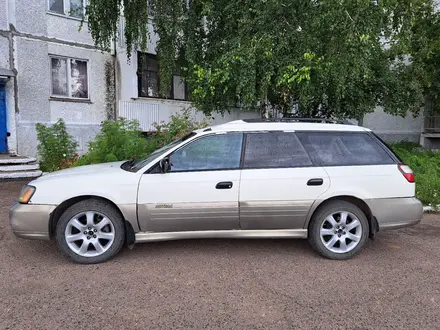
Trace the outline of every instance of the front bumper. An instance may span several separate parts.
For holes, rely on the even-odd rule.
[[[50,216],[56,207],[52,205],[37,205],[16,203],[10,208],[9,215],[10,223],[14,234],[18,237],[27,239],[50,240],[49,229]]]
[[[374,199],[366,200],[373,214],[377,219],[380,231],[402,228],[415,225],[421,222],[423,214],[423,205],[417,198],[413,197],[407,198],[398,198]]]

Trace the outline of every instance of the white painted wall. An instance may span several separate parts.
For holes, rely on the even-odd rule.
[[[46,14],[48,1],[44,0],[15,0],[15,27],[17,31],[33,35],[41,36],[45,36],[47,33]]]
[[[419,142],[421,131],[422,133],[423,120],[422,116],[415,117],[410,113],[403,117],[390,115],[384,112],[382,107],[377,107],[374,112],[366,115],[363,121],[363,126],[371,129],[385,140],[391,142],[405,140],[415,142]]]
[[[62,40],[91,45],[89,46],[94,46],[94,43],[90,33],[88,33],[88,25],[85,21],[80,31],[79,26],[81,21],[79,19],[60,15],[48,12],[45,17],[46,21],[47,31],[47,36],[52,38],[56,38]]]
[[[9,52],[9,42],[8,38],[1,36],[0,37],[0,68],[6,69],[10,69],[10,62],[9,57],[10,59]]]
[[[80,143],[79,152],[87,151],[87,142],[94,138],[95,134],[99,131],[101,122],[107,118],[105,98],[107,89],[105,81],[105,62],[114,60],[110,54],[103,54],[99,51],[43,41],[17,38],[17,52],[18,86],[19,113],[18,115],[19,153],[25,155],[35,155],[37,144],[35,126],[37,122],[48,124],[56,122],[59,118],[63,118],[70,132]],[[89,87],[90,103],[58,100],[50,98],[50,83],[51,79],[49,54],[78,58],[88,60],[89,70]]]
[[[36,123],[51,124],[63,117],[69,131],[79,143],[79,153],[87,151],[87,143],[99,132],[101,123],[108,116],[106,108],[106,97],[108,90],[105,77],[105,68],[106,62],[114,63],[114,57],[110,54],[95,50],[93,41],[85,23],[79,32],[80,19],[73,18],[48,12],[47,0],[6,0],[0,2],[0,28],[4,28],[3,16],[8,18],[8,23],[14,23],[18,35],[14,36],[14,68],[18,71],[17,80],[18,90],[16,94],[18,113],[15,113],[13,78],[7,83],[8,130],[11,134],[8,140],[9,151],[28,156],[36,156],[37,152]],[[89,70],[89,88],[90,102],[81,102],[54,100],[50,98],[50,84],[51,78],[49,54],[88,60]],[[5,58],[9,59],[9,49],[3,45],[9,45],[0,36],[0,67],[11,64]]]
[[[8,28],[8,0],[1,0],[0,3],[0,30],[7,30]],[[0,45],[0,49],[1,51],[1,47]],[[1,61],[1,57],[0,59]]]

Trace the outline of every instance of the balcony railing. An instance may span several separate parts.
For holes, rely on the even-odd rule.
[[[142,131],[147,132],[155,131],[154,123],[169,122],[170,118],[173,114],[181,112],[189,106],[187,102],[163,100],[162,101],[150,100],[140,100],[136,101],[119,101],[118,117],[122,117],[131,120],[137,120],[141,127]],[[214,113],[208,118],[210,123],[214,125],[223,123],[234,120],[245,118],[260,118],[260,114],[257,112],[244,112],[237,109],[230,112],[225,112],[224,115]],[[199,121],[206,119],[203,113],[193,108],[190,108],[190,115],[193,120]]]
[[[125,118],[129,120],[137,120],[141,127],[142,131],[147,132],[155,130],[153,123],[160,123],[159,108],[159,104],[155,103],[143,102],[119,101],[119,117]]]

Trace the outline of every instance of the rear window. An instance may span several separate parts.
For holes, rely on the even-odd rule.
[[[264,133],[248,133],[246,138],[245,155],[244,157],[243,168],[273,168],[309,166],[313,164],[312,163],[301,143],[294,133],[284,132],[266,132]]]
[[[372,165],[391,164],[395,163],[391,156],[367,133],[335,132],[297,132],[298,137],[304,145],[315,164],[323,166],[366,165]]]

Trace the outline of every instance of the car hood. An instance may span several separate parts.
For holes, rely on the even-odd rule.
[[[55,178],[59,178],[73,176],[81,175],[81,176],[85,175],[89,175],[108,174],[114,172],[119,172],[124,171],[120,167],[125,161],[117,161],[119,162],[103,163],[101,164],[87,165],[70,168],[50,173],[45,174],[37,179],[36,181],[44,181]]]

